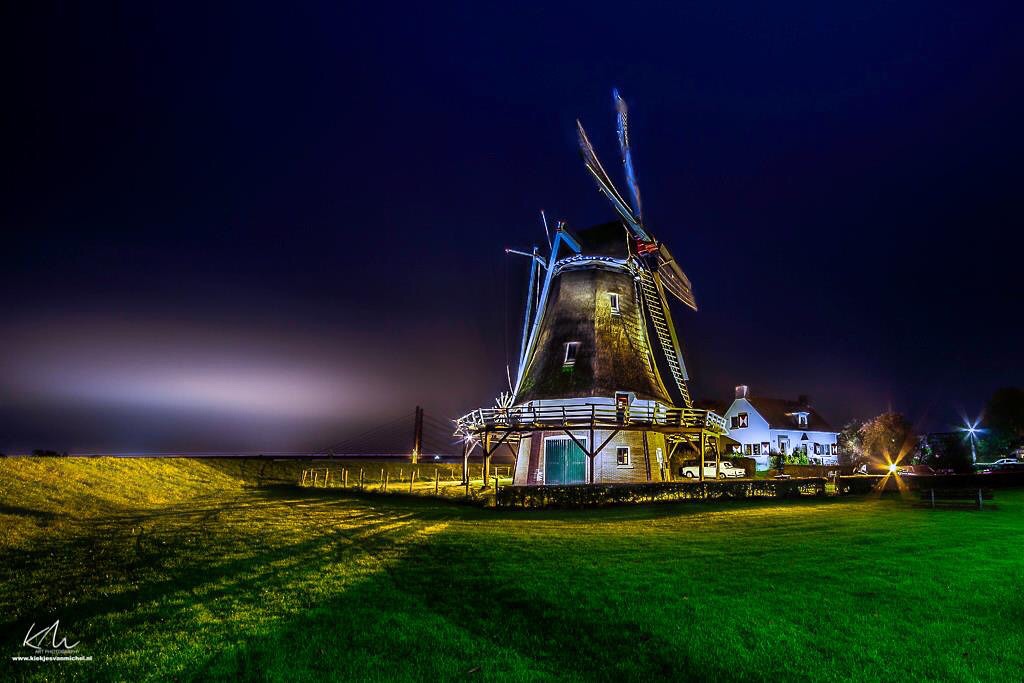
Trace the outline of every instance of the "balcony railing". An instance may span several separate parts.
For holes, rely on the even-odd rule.
[[[653,403],[643,407],[633,406],[619,411],[614,405],[603,404],[524,406],[505,408],[485,408],[474,410],[457,421],[460,429],[466,432],[495,431],[527,431],[550,428],[554,429],[577,428],[610,428],[627,429],[631,427],[648,429],[653,428],[707,430],[720,435],[728,434],[725,419],[713,412],[700,409],[670,407],[660,403]]]

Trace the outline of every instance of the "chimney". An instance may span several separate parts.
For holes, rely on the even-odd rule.
[[[746,385],[739,385],[735,387],[735,398],[738,399],[742,398],[744,399],[748,398],[749,394],[749,387]]]
[[[797,401],[800,406],[807,407],[809,406],[809,396],[805,394],[798,396]]]

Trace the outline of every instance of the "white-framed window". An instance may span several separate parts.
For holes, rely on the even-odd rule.
[[[616,449],[616,465],[625,467],[630,465],[630,448],[627,446],[618,446]]]
[[[563,362],[563,366],[572,366],[575,364],[580,344],[580,342],[567,342],[565,346],[565,353]]]
[[[748,417],[748,413],[744,412],[739,413],[731,418],[731,424],[730,428],[735,429],[748,427],[749,421]]]
[[[806,427],[808,424],[808,413],[797,413],[797,421],[799,426]]]
[[[749,444],[744,444],[744,449],[745,455],[749,456],[753,454],[752,451],[752,444],[747,443]]]
[[[610,308],[613,315],[617,315],[620,314],[619,297],[618,293],[609,293]]]

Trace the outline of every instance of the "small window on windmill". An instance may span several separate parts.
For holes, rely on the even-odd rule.
[[[564,367],[569,367],[575,364],[580,344],[580,342],[568,342],[565,346],[565,352],[563,364]]]
[[[798,421],[798,425],[804,427],[808,426],[808,414],[802,412],[797,414]]]
[[[735,428],[747,428],[749,423],[748,413],[744,412],[740,412],[736,417],[737,424]]]
[[[614,315],[620,315],[619,296],[617,293],[610,293],[609,296],[611,313]]]
[[[630,466],[630,450],[628,446],[621,446],[616,448],[616,462],[617,466]]]

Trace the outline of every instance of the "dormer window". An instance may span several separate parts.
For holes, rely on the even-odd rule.
[[[808,413],[801,412],[796,414],[798,426],[803,427],[808,427]]]
[[[565,353],[563,363],[563,367],[569,367],[574,366],[577,356],[580,342],[568,342],[565,346]]]
[[[610,293],[609,297],[611,313],[614,315],[620,315],[619,296],[617,293]]]

